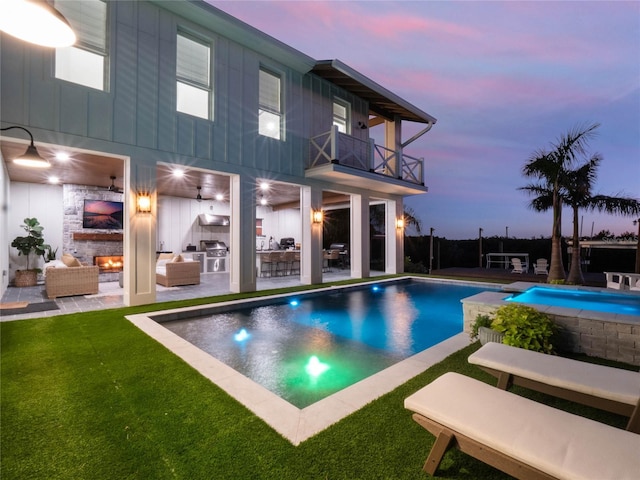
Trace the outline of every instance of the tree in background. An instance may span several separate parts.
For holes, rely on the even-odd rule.
[[[595,123],[582,128],[577,127],[562,136],[553,144],[550,151],[542,149],[536,150],[529,158],[522,171],[523,175],[528,178],[534,178],[538,182],[531,183],[518,189],[526,191],[531,195],[535,195],[530,204],[530,208],[536,211],[547,211],[551,208],[553,214],[551,255],[548,282],[565,280],[565,272],[562,260],[561,241],[561,217],[562,205],[561,190],[567,172],[573,167],[577,157],[585,155],[585,149],[590,139],[594,136],[599,124]]]
[[[595,154],[583,164],[572,170],[565,172],[560,192],[563,203],[571,207],[573,215],[573,236],[571,262],[569,274],[567,279],[568,283],[582,285],[584,281],[581,269],[579,234],[579,223],[578,212],[580,208],[602,211],[610,214],[633,215],[640,213],[640,202],[633,198],[617,196],[593,195],[592,190],[597,177],[597,171],[602,160],[600,154]]]

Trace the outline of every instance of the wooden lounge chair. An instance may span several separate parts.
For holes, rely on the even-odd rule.
[[[593,364],[532,351],[497,343],[487,343],[469,357],[468,361],[498,378],[497,387],[507,390],[513,384],[586,405],[629,417],[627,430],[640,434],[640,373],[633,371]]]
[[[640,435],[569,413],[493,387],[485,383],[450,371],[405,399],[405,408],[414,412],[412,418],[435,436],[436,440],[422,469],[434,476],[446,451],[453,446],[482,461],[519,479],[563,479],[624,480],[637,479],[640,471]]]
[[[534,265],[534,274],[537,274],[548,275],[548,263],[546,259],[538,259]]]
[[[517,258],[512,258],[511,261],[512,267],[511,273],[515,273],[522,274],[523,272],[523,268],[521,260]]]

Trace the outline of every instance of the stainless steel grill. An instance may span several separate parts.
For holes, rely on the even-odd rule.
[[[217,240],[200,240],[200,246],[201,250],[206,252],[206,257],[223,257],[227,255],[227,247],[225,243],[221,241]]]

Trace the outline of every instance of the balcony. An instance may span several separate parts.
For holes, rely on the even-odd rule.
[[[424,184],[424,159],[412,157],[398,151],[394,151],[375,144],[373,140],[365,141],[339,132],[335,125],[330,131],[310,138],[309,166],[306,172],[306,177],[320,179],[347,185],[354,185],[354,182],[371,190],[398,195],[413,195],[427,192],[428,188]]]

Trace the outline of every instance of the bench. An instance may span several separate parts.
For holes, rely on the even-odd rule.
[[[452,446],[518,479],[532,479],[637,480],[640,469],[640,435],[604,424],[557,409],[491,386],[485,383],[450,371],[405,399],[404,407],[413,412],[412,418],[437,438],[422,469],[434,476],[446,451]]]
[[[498,378],[497,388],[508,389],[512,385],[517,385],[568,400],[628,417],[627,430],[640,434],[640,373],[541,353],[497,343],[487,343],[469,357],[468,361]]]

